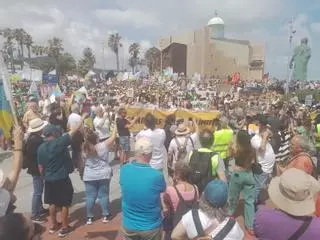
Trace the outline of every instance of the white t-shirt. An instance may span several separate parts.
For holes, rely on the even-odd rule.
[[[200,209],[199,212],[199,216],[201,224],[204,230],[205,230],[210,227],[213,223],[216,227],[213,232],[210,233],[211,237],[215,237],[224,226],[226,225],[229,218],[226,218],[223,222],[219,223],[216,219],[209,219]],[[192,214],[192,212],[190,209],[182,218],[182,223],[186,231],[188,239],[192,239],[196,237],[197,237],[198,234],[195,225]],[[244,239],[244,234],[239,224],[236,222],[232,229],[224,239],[225,240],[240,240]]]
[[[95,129],[99,137],[99,139],[105,139],[109,137],[110,137],[109,128],[110,130],[110,122],[108,118],[103,118],[96,116],[93,122]]]
[[[71,129],[76,127],[80,124],[81,120],[81,116],[80,115],[75,113],[71,113],[68,118],[68,124]]]
[[[261,146],[262,139],[260,135],[256,134],[251,140],[251,144],[254,149],[256,150],[257,162],[261,164],[263,172],[268,173],[272,173],[275,161],[275,154],[272,147],[270,143],[267,143],[266,145],[266,149],[264,153],[260,151],[259,150],[259,149]]]
[[[165,155],[166,150],[164,145],[165,139],[166,138],[165,131],[162,129],[154,129],[156,130],[146,129],[148,130],[143,130],[138,133],[136,137],[136,139],[138,139],[144,137],[148,138],[151,142],[153,146],[152,158],[150,162],[150,166],[155,169],[163,169],[164,165],[164,161]]]

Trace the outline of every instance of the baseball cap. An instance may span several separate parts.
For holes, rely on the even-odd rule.
[[[226,183],[220,180],[212,180],[212,181],[208,183],[203,192],[205,200],[209,202],[213,207],[217,208],[221,208],[225,206],[227,202],[228,198],[228,188]]]
[[[48,125],[43,129],[42,134],[46,137],[47,137],[55,133],[57,133],[61,132],[61,128],[58,126],[51,124]]]
[[[152,145],[151,141],[147,138],[141,138],[137,140],[135,144],[135,153],[138,155],[148,155],[152,153],[153,146]]]

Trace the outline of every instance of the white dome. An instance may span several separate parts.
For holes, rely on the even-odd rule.
[[[209,21],[207,25],[209,26],[214,25],[224,25],[224,22],[222,18],[218,17],[214,17],[210,20]]]

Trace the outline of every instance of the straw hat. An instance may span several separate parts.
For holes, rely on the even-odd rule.
[[[31,120],[29,123],[29,127],[27,131],[28,133],[32,133],[41,131],[45,128],[48,123],[49,122],[44,121],[39,118],[38,118]]]
[[[184,124],[186,123],[181,123],[181,125],[180,123],[175,131],[175,135],[179,136],[183,136],[188,134],[190,133],[190,129]]]
[[[315,196],[320,190],[320,186],[316,179],[304,172],[298,169],[292,168],[287,170],[279,177],[273,178],[269,186],[268,191],[270,198],[275,205],[280,209],[291,215],[296,216],[305,216],[313,214],[315,211]]]

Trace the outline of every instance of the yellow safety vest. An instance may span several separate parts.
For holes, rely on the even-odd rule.
[[[316,145],[315,143],[316,147],[316,148],[320,148],[320,124],[317,124],[316,127],[316,137],[317,135],[316,140]]]
[[[229,129],[223,129],[214,132],[214,144],[212,148],[212,150],[220,155],[222,159],[226,159],[227,157],[227,155],[228,147],[233,137],[233,130]]]

